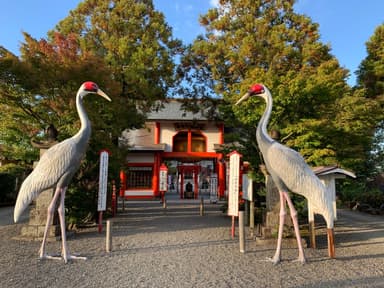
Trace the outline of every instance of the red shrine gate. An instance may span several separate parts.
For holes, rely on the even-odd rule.
[[[180,198],[196,199],[209,190],[216,192],[216,198],[224,198],[226,186],[226,167],[223,154],[219,152],[224,144],[224,123],[210,120],[203,115],[185,111],[181,108],[181,102],[173,99],[167,103],[163,103],[163,108],[149,115],[144,129],[130,130],[121,136],[130,144],[127,160],[127,168],[121,174],[121,185],[120,196],[127,198],[147,198],[160,197],[160,168],[162,164],[166,165],[168,170],[168,193],[178,194]]]
[[[178,173],[180,180],[180,185],[179,189],[180,197],[181,199],[185,198],[192,199],[196,199],[198,198],[199,190],[198,175],[200,170],[200,166],[196,165],[181,165],[177,167]]]
[[[164,157],[158,167],[151,163],[133,163],[129,165],[127,171],[120,173],[121,186],[120,193],[120,197],[131,198],[152,198],[161,196],[159,184],[160,178],[160,166],[166,163],[168,169],[167,190],[166,194],[177,196],[181,199],[197,199],[201,197],[208,197],[215,193],[214,197],[221,198],[225,197],[225,163],[214,158],[203,159],[195,158],[194,162],[190,159],[171,159]],[[212,177],[214,179],[211,183]]]

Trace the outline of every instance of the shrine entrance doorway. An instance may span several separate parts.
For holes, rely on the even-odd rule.
[[[185,165],[180,165],[177,167],[179,178],[180,187],[179,188],[180,194],[180,198],[183,199],[198,199],[199,189],[199,173],[201,168],[200,165],[193,165],[183,164]]]

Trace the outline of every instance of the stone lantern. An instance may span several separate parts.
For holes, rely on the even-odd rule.
[[[29,223],[22,227],[21,232],[21,237],[35,240],[39,240],[43,237],[47,219],[48,207],[52,200],[55,191],[55,187],[42,192],[36,199],[30,210],[29,215]],[[33,139],[31,140],[32,146],[38,148],[40,151],[40,159],[44,152],[48,149],[57,143],[58,143],[57,138],[58,133],[56,129],[51,123],[45,132],[46,140],[38,141]],[[60,228],[57,210],[52,218],[50,230],[48,232],[48,239],[56,239],[60,234]],[[37,162],[33,165],[36,166]]]

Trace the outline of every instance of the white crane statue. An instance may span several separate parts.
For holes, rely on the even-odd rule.
[[[72,178],[79,167],[82,159],[85,154],[91,134],[91,125],[83,105],[83,98],[88,94],[97,94],[110,101],[112,100],[94,83],[89,81],[82,84],[79,89],[76,96],[76,106],[79,117],[80,117],[81,127],[77,134],[49,148],[42,156],[37,165],[29,176],[23,182],[18,195],[14,211],[14,221],[18,222],[22,213],[31,202],[44,190],[55,187],[55,192],[48,209],[47,221],[39,254],[40,259],[63,259],[65,263],[73,259],[87,259],[84,257],[79,257],[74,255],[70,255],[67,245],[66,238],[65,211],[64,202],[66,190]],[[47,236],[50,227],[53,214],[59,197],[60,197],[58,212],[61,230],[62,250],[62,257],[47,255],[45,251]]]
[[[328,253],[331,258],[335,258],[334,237],[334,216],[331,195],[323,184],[306,163],[301,155],[292,149],[285,146],[272,139],[267,132],[267,127],[272,109],[272,98],[271,94],[267,88],[260,84],[254,84],[250,89],[243,97],[239,99],[235,105],[237,105],[251,96],[257,96],[263,98],[266,103],[266,108],[258,124],[256,132],[256,139],[267,169],[279,191],[280,199],[280,215],[277,248],[275,254],[270,260],[275,264],[281,262],[281,249],[283,229],[286,212],[286,202],[288,205],[293,223],[299,251],[299,255],[297,261],[304,263],[306,260],[304,255],[304,251],[302,246],[296,211],[288,193],[290,191],[304,196],[307,200],[310,207],[313,207],[313,212],[323,216],[327,224],[328,246]]]

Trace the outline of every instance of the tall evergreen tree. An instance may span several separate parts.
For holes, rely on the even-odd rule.
[[[112,71],[113,77],[119,84],[119,93],[124,97],[134,100],[151,101],[166,98],[169,88],[173,86],[175,79],[175,69],[174,58],[182,49],[181,41],[172,37],[172,30],[165,21],[163,14],[155,10],[152,0],[121,0],[117,1],[105,0],[87,0],[79,4],[75,10],[71,11],[70,15],[56,26],[55,30],[64,35],[76,34],[83,51],[91,51],[106,62]]]
[[[357,76],[357,82],[356,93],[360,94],[373,107],[375,112],[371,114],[370,121],[366,121],[365,125],[367,136],[370,136],[366,146],[367,162],[367,172],[368,176],[380,172],[384,171],[384,116],[383,112],[384,102],[384,24],[380,24],[375,30],[374,33],[366,43],[367,57],[361,61],[359,68],[356,72]]]
[[[377,97],[384,94],[384,23],[375,29],[374,33],[366,44],[367,56],[361,63],[357,72],[357,83],[359,87],[364,87],[366,90],[366,95],[372,98]]]
[[[348,71],[340,67],[338,61],[330,54],[330,48],[319,41],[318,25],[312,22],[308,17],[295,13],[293,9],[295,1],[270,0],[248,1],[221,0],[219,7],[210,10],[200,18],[200,22],[206,29],[207,33],[197,39],[189,49],[189,53],[182,61],[183,71],[191,80],[192,85],[198,86],[198,77],[192,77],[203,72],[210,75],[211,80],[206,83],[216,93],[222,96],[225,102],[230,106],[255,82],[263,83],[272,91],[274,98],[274,108],[270,128],[280,130],[282,142],[300,151],[311,165],[329,164],[342,161],[338,154],[341,147],[336,146],[334,138],[339,130],[333,121],[339,99],[348,94],[350,89],[346,82]],[[239,108],[234,108],[233,112],[243,124],[256,127],[265,104],[256,106],[254,101],[250,101]]]

